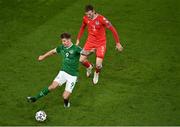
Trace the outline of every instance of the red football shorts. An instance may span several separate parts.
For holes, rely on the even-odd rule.
[[[103,44],[98,46],[99,45],[97,45],[90,43],[86,42],[83,48],[83,52],[86,52],[83,54],[88,55],[93,52],[96,52],[96,57],[102,58],[103,59],[105,55],[106,51],[106,43]]]

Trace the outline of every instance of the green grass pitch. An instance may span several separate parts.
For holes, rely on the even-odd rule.
[[[180,0],[81,0],[4,0],[0,0],[0,125],[95,125],[109,125],[180,125]],[[56,75],[60,67],[61,60],[55,56],[48,59],[42,62],[37,62],[37,57],[41,54],[55,47],[59,44],[59,35],[65,31],[72,33],[74,43],[79,30],[84,12],[84,6],[89,3],[93,4],[97,12],[108,18],[116,28],[120,36],[124,51],[123,53],[118,53],[115,49],[115,43],[110,31],[107,31],[107,51],[104,62],[99,84],[96,86],[92,86],[92,80],[85,77],[85,68],[80,65],[80,75],[79,80],[73,92],[71,100],[72,105],[70,109],[64,109],[61,97],[64,87],[60,88],[41,99],[36,103],[32,104],[26,103],[26,96],[34,95],[44,87],[49,85]],[[44,110],[48,114],[48,119],[43,123],[36,122],[34,118],[35,112],[40,109]],[[86,32],[81,41],[81,47],[84,44],[87,34]],[[94,55],[89,58],[94,62]]]

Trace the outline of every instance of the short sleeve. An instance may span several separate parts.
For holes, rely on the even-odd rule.
[[[83,49],[79,46],[77,46],[77,53],[80,53],[82,50]]]
[[[62,48],[62,46],[58,46],[56,49],[56,52],[59,54],[61,52]]]

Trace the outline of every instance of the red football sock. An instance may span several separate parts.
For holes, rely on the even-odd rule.
[[[101,69],[97,68],[95,69],[96,73],[99,73]]]
[[[82,62],[82,64],[87,68],[89,68],[91,65],[92,64],[88,61]]]

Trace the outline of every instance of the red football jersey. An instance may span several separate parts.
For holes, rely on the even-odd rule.
[[[87,41],[88,43],[92,43],[97,45],[101,45],[106,44],[106,35],[105,28],[107,28],[111,30],[116,41],[116,43],[119,43],[119,38],[117,33],[115,29],[111,24],[105,17],[101,15],[96,15],[98,16],[93,19],[90,19],[86,16],[83,17],[83,20],[82,25],[80,31],[78,35],[78,39],[80,39],[83,33],[86,26],[87,26],[88,32],[88,36]]]

